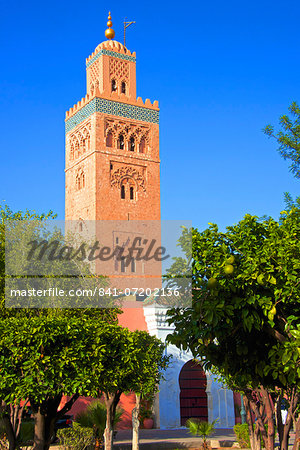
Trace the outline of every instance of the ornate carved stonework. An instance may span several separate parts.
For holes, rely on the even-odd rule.
[[[91,138],[91,120],[85,122],[82,126],[68,136],[67,141],[67,145],[69,152],[69,160],[73,160],[81,156],[85,151],[90,150]]]
[[[128,82],[129,78],[129,66],[128,62],[121,60],[112,58],[111,60],[110,58],[110,77],[119,80]]]
[[[136,183],[137,187],[142,189],[145,193],[146,189],[145,184],[145,179],[143,175],[138,169],[128,166],[124,166],[119,168],[111,173],[111,186],[120,188],[122,182],[125,178],[129,178],[133,179]]]
[[[139,124],[133,123],[129,121],[122,120],[106,119],[105,124],[105,137],[109,132],[113,134],[115,140],[117,139],[118,135],[122,133],[125,139],[129,139],[132,135],[137,141],[138,144],[143,137],[149,146],[151,146],[150,139],[150,127],[146,125],[146,126]]]
[[[90,82],[94,82],[99,79],[99,64],[100,63],[96,62],[90,67]]]

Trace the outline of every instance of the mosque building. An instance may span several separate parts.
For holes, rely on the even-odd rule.
[[[95,50],[86,60],[86,95],[66,113],[66,147],[65,188],[66,199],[65,216],[66,220],[78,221],[80,230],[84,229],[85,222],[92,221],[160,221],[160,210],[159,104],[156,100],[152,103],[148,98],[144,102],[141,97],[136,97],[136,54],[114,39],[115,34],[110,13],[105,34],[106,40],[98,45]],[[212,421],[218,418],[217,427],[230,429],[235,424],[234,397],[232,391],[226,389],[198,364],[194,362],[189,352],[180,351],[176,346],[168,345],[165,353],[173,356],[171,363],[165,374],[154,404],[155,428],[181,428],[189,417]],[[164,341],[172,329],[166,322],[166,308],[153,303],[152,307],[127,308],[119,319],[120,324],[132,330],[136,329],[145,330]],[[121,397],[121,404],[126,411],[123,427],[130,427],[131,410],[134,406],[134,394]],[[87,403],[88,399],[79,399],[71,412],[75,413]],[[137,267],[129,267],[134,276]],[[114,234],[112,239],[122,239]]]

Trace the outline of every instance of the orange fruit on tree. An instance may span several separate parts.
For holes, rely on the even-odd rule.
[[[225,264],[224,271],[226,275],[230,275],[233,274],[234,270],[234,267],[230,264],[226,265]]]
[[[226,265],[232,265],[235,261],[235,257],[232,255],[228,257],[225,262]]]

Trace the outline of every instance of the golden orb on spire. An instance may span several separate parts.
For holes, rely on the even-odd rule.
[[[109,12],[107,25],[108,27],[109,28],[105,30],[105,34],[106,38],[110,40],[114,38],[115,36],[115,32],[112,28],[111,13]]]

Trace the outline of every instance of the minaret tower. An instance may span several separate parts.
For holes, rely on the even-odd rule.
[[[66,220],[160,220],[160,171],[159,148],[159,110],[157,100],[152,104],[149,99],[142,101],[141,97],[136,98],[136,55],[114,39],[115,33],[112,27],[110,12],[105,33],[107,40],[98,45],[95,50],[86,60],[87,82],[87,95],[66,113]]]

